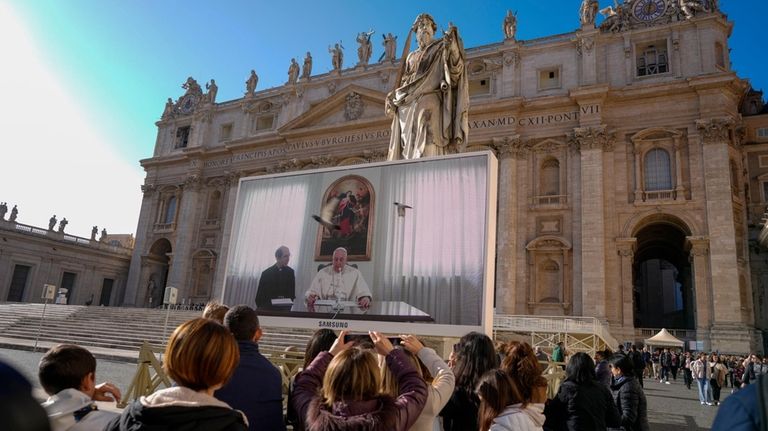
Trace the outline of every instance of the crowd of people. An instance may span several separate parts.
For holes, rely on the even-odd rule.
[[[620,348],[617,352],[599,351],[594,358],[583,352],[570,353],[561,342],[553,349],[551,358],[542,350],[520,341],[495,342],[484,333],[468,332],[454,345],[447,362],[413,335],[389,337],[374,331],[363,335],[319,329],[307,343],[302,370],[291,379],[285,406],[282,373],[260,352],[258,342],[263,334],[256,310],[245,305],[230,307],[209,303],[202,316],[182,324],[171,333],[163,358],[163,368],[174,384],[131,402],[121,414],[99,410],[96,401],[119,401],[122,393],[111,383],[96,384],[96,360],[88,350],[71,344],[52,347],[39,362],[39,381],[50,398],[41,405],[29,404],[31,386],[15,371],[0,363],[4,386],[0,398],[7,412],[3,416],[13,429],[94,430],[125,431],[174,429],[195,430],[404,430],[430,431],[487,430],[608,430],[645,431],[650,429],[642,378],[668,383],[681,373],[687,387],[696,383],[702,404],[717,405],[721,391],[730,384],[735,392],[721,407],[713,429],[756,430],[764,419],[758,399],[768,379],[768,362],[756,355],[744,357],[683,353],[668,349]],[[548,397],[548,383],[542,372],[564,365],[565,377],[555,395]]]

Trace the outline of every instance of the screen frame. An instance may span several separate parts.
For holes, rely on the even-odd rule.
[[[265,326],[287,328],[322,329],[345,330],[357,332],[376,331],[389,334],[414,334],[434,336],[458,337],[473,331],[484,333],[490,336],[493,328],[496,245],[498,186],[498,160],[492,151],[485,150],[412,160],[387,161],[367,163],[244,177],[239,179],[237,193],[230,221],[230,227],[225,233],[230,238],[224,250],[227,254],[220,300],[223,303],[227,293],[227,279],[232,257],[230,252],[234,244],[236,212],[240,204],[242,186],[244,182],[302,175],[324,174],[329,172],[350,171],[404,164],[435,162],[442,160],[481,157],[486,159],[486,220],[483,245],[484,252],[482,285],[481,314],[478,325],[445,324],[410,322],[396,322],[376,320],[356,320],[259,315],[260,324]],[[303,298],[297,297],[297,301]]]

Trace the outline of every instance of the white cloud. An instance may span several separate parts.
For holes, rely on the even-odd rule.
[[[89,237],[92,226],[106,227],[110,233],[135,233],[141,201],[140,185],[143,181],[143,172],[137,162],[122,160],[112,146],[117,139],[90,122],[89,118],[98,118],[88,114],[78,102],[78,96],[70,92],[66,84],[60,81],[52,65],[48,65],[23,22],[8,4],[0,3],[0,52],[4,58],[0,70],[0,201],[8,202],[9,209],[18,203],[20,223],[46,227],[51,214],[56,214],[59,219],[66,217],[69,222],[66,232],[77,235]]]

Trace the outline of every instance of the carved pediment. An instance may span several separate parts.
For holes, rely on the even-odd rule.
[[[542,251],[546,250],[550,251],[557,250],[568,250],[572,249],[571,243],[564,238],[550,235],[545,235],[536,238],[526,245],[526,250],[535,250]]]
[[[334,94],[318,104],[312,107],[308,111],[282,126],[279,131],[282,135],[288,133],[305,129],[319,129],[335,127],[341,127],[352,122],[357,125],[374,121],[388,121],[384,112],[385,94],[381,92],[356,85],[349,85],[339,90]]]

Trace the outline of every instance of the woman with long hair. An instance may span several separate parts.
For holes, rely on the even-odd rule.
[[[435,419],[450,398],[455,385],[455,378],[453,372],[443,360],[433,349],[425,347],[414,335],[401,335],[402,345],[412,363],[427,384],[428,395],[425,407],[417,420],[409,430],[414,431],[431,431],[435,429]],[[394,375],[387,366],[382,366],[383,392],[396,396],[399,391],[399,385]]]
[[[520,390],[525,403],[531,403],[542,404],[546,402],[547,380],[542,376],[538,361],[531,346],[527,342],[511,341],[507,344],[507,353],[501,367],[516,384]]]
[[[708,365],[710,368],[710,384],[712,392],[713,405],[720,405],[720,400],[721,388],[724,386],[726,375],[728,371],[727,368],[720,358],[717,353],[712,353],[710,357]]]
[[[302,369],[306,369],[319,353],[325,351],[329,351],[331,347],[337,338],[335,332],[330,329],[324,328],[316,331],[308,342],[305,350],[304,361]],[[286,413],[286,423],[292,425],[294,430],[299,431],[304,429],[303,421],[296,412],[293,406],[293,389],[295,380],[299,373],[292,378],[289,383],[288,395]]]
[[[609,427],[619,427],[621,418],[608,387],[597,380],[594,362],[590,356],[582,352],[578,352],[571,356],[566,367],[566,378],[560,386],[557,394],[545,408],[546,424],[547,428],[558,431],[562,430],[575,431],[583,430],[604,431]]]
[[[621,417],[621,428],[626,431],[649,431],[649,426],[647,414],[647,405],[645,396],[642,388],[634,376],[634,366],[629,358],[624,355],[616,354],[609,360],[609,364],[612,374],[612,380],[611,389],[614,400]]]
[[[481,376],[487,372],[498,367],[498,359],[493,342],[487,335],[476,332],[470,332],[462,337],[453,349],[453,370],[456,381],[455,387],[450,399],[439,415],[443,418],[443,431],[465,431],[475,429],[478,425],[478,417],[479,399],[475,393],[475,389]]]
[[[178,386],[160,390],[148,396],[144,396],[127,407],[119,417],[110,422],[106,429],[110,431],[135,431],[147,429],[181,429],[193,431],[247,430],[245,415],[217,399],[212,394],[229,380],[238,364],[240,356],[237,342],[228,329],[213,320],[198,318],[182,324],[172,332],[165,351],[163,369]]]
[[[305,427],[308,431],[323,430],[407,430],[412,426],[423,409],[427,398],[427,386],[401,349],[395,349],[387,338],[377,332],[369,332],[376,352],[384,356],[387,365],[397,379],[399,390],[396,398],[380,393],[381,375],[376,356],[373,351],[357,346],[351,341],[345,342],[346,331],[342,331],[328,352],[321,352],[295,380],[293,404],[299,416],[305,420]]]
[[[545,420],[542,410],[544,405],[525,402],[521,390],[505,371],[497,369],[485,373],[480,379],[476,388],[476,393],[480,401],[478,413],[479,431],[532,431],[541,430]]]

